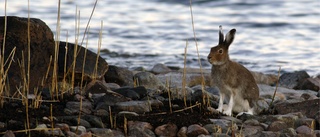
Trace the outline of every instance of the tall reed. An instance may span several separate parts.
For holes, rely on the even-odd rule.
[[[3,66],[1,67],[0,68],[0,105],[1,109],[3,107],[4,99],[5,94],[9,95],[9,93],[10,87],[8,83],[9,83],[7,79],[8,72],[10,68],[13,61],[14,55],[15,57],[16,48],[14,47],[8,56],[6,60],[5,57],[5,47],[6,43],[7,27],[7,17],[6,13],[7,5],[7,0],[5,0],[5,6],[4,4],[5,9],[4,14],[5,12],[4,19],[4,27],[3,38],[0,38],[1,39],[3,39],[2,45],[0,49],[0,66]]]
[[[206,105],[206,100],[204,99],[209,99],[208,95],[204,93],[206,92],[205,91],[204,88],[206,84],[205,85],[205,80],[204,76],[201,62],[200,57],[199,51],[198,48],[198,44],[196,35],[194,21],[193,17],[192,4],[192,0],[189,0],[190,4],[190,12],[191,16],[192,28],[194,37],[195,45],[196,43],[196,48],[198,59],[198,61],[200,69],[202,86],[202,90],[203,104]]]
[[[184,53],[184,67],[183,71],[182,84],[182,90],[183,94],[184,106],[187,107],[187,103],[186,100],[187,102],[186,87],[186,59],[187,53],[188,43],[188,39],[186,42],[186,45]]]

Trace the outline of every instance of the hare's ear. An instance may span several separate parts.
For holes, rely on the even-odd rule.
[[[220,24],[219,29],[219,44],[222,44],[224,41],[224,36],[222,30],[222,26]]]
[[[229,47],[232,43],[235,37],[236,29],[234,29],[230,30],[226,35],[226,38],[224,42],[227,47]]]

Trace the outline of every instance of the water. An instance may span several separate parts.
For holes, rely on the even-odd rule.
[[[283,72],[290,72],[300,70],[306,70],[310,75],[315,75],[320,73],[320,1],[318,0],[276,0],[272,1],[250,0],[193,0],[193,8],[194,24],[198,45],[199,55],[203,68],[208,69],[211,67],[206,58],[211,47],[217,45],[218,37],[218,26],[222,24],[225,34],[232,28],[237,28],[236,39],[230,47],[230,58],[241,63],[251,70],[260,72],[276,74],[281,65]],[[188,39],[187,58],[187,67],[199,68],[198,57],[193,35],[190,12],[189,0],[99,0],[90,24],[88,43],[85,38],[83,45],[87,45],[91,51],[97,51],[98,47],[100,29],[102,34],[102,56],[106,59],[109,64],[130,68],[139,67],[144,67],[150,69],[155,63],[163,63],[169,66],[183,67],[186,42]],[[82,40],[83,34],[94,4],[94,0],[64,0],[61,4],[61,32],[60,40],[74,42],[76,37],[75,28],[75,23],[76,7],[80,14],[80,32],[79,41]],[[42,19],[55,33],[57,24],[58,2],[56,1],[30,0],[30,17]],[[22,2],[19,0],[9,0],[7,4],[7,15],[28,17],[28,5],[27,1]],[[4,15],[4,0],[0,2],[0,15]],[[105,52],[107,48],[111,52]]]

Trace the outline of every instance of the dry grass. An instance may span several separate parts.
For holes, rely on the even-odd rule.
[[[187,60],[186,59],[187,53],[188,43],[188,39],[186,42],[186,45],[184,53],[184,66],[183,73],[182,82],[182,86],[183,98],[185,107],[187,107],[187,102],[186,87],[186,64]]]
[[[280,75],[281,67],[279,67],[277,79],[276,86],[272,99],[272,101],[270,102],[268,110],[271,110],[271,106],[273,105],[274,99],[276,95],[277,90],[279,85]]]

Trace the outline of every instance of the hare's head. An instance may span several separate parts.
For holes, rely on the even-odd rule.
[[[229,47],[233,41],[235,36],[236,30],[237,29],[233,29],[229,31],[226,35],[225,40],[222,30],[222,26],[219,26],[219,42],[217,46],[211,48],[211,50],[208,56],[208,61],[213,65],[222,65],[229,61],[229,56],[228,51]]]

